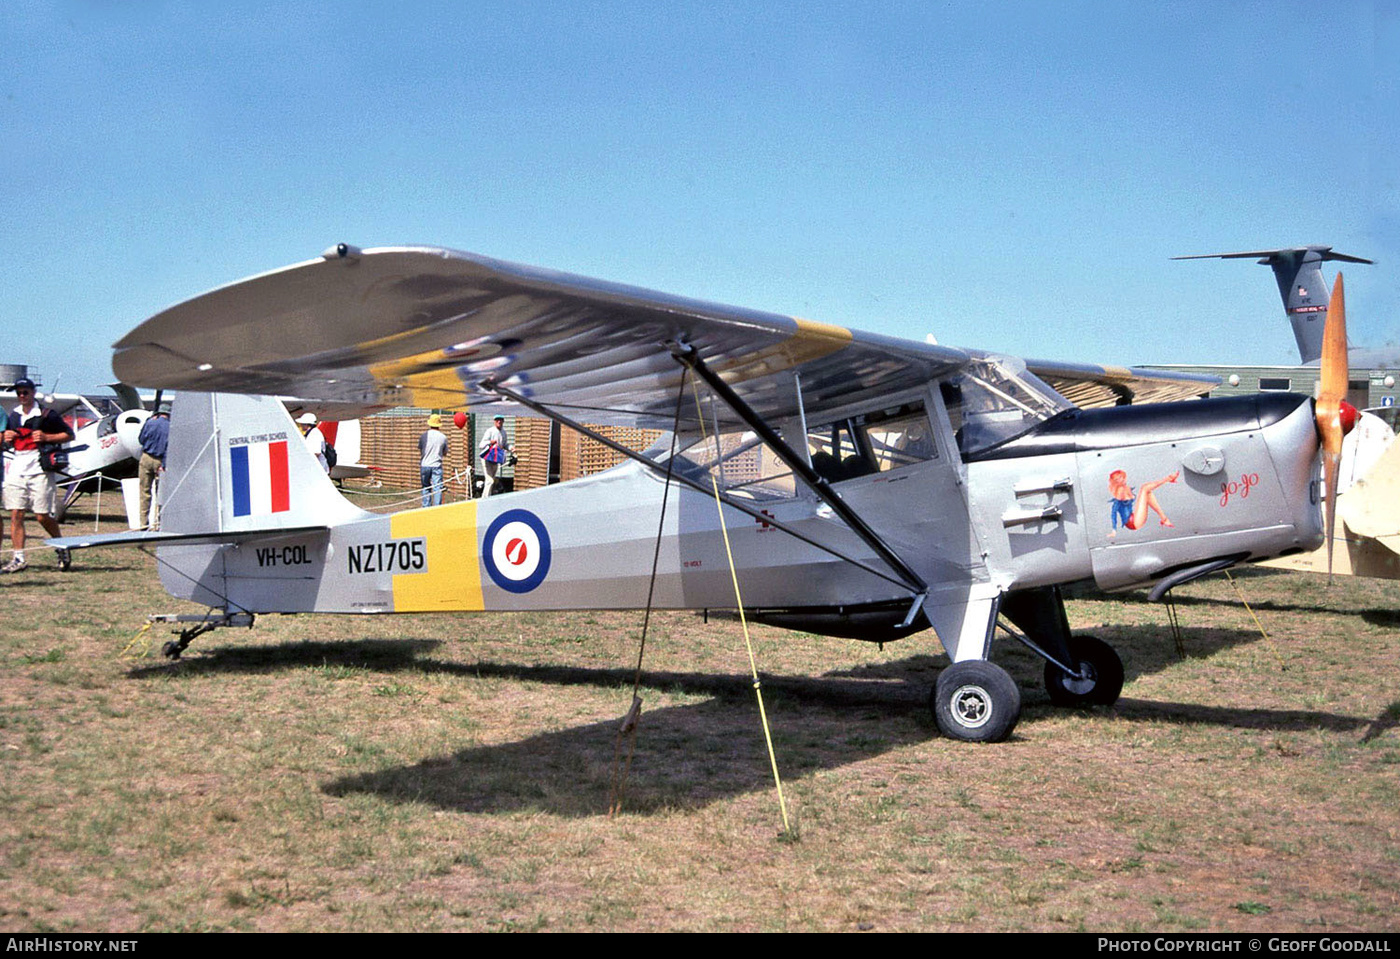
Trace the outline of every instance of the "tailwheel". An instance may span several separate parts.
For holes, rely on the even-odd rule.
[[[1119,698],[1124,680],[1122,661],[1111,646],[1091,635],[1075,635],[1069,641],[1071,664],[1077,666],[1080,676],[1069,674],[1049,661],[1045,666],[1045,685],[1051,701],[1054,705],[1075,707],[1112,705]]]
[[[931,699],[931,708],[940,731],[950,738],[976,742],[998,742],[1008,738],[1019,718],[1021,706],[1020,689],[1006,671],[992,663],[980,660],[971,660],[953,664],[939,674]]]
[[[161,648],[162,655],[173,661],[177,661],[196,637],[220,627],[237,626],[251,628],[255,618],[254,614],[249,612],[234,612],[212,609],[208,614],[200,616],[185,614],[158,614],[148,617],[148,626],[157,622],[178,623],[192,622],[196,625],[177,631],[179,639],[167,641]]]

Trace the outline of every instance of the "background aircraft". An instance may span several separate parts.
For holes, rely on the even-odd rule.
[[[1273,271],[1288,319],[1291,324],[1301,359],[1305,365],[1320,362],[1329,302],[1328,286],[1321,272],[1322,262],[1335,261],[1370,265],[1375,261],[1333,251],[1331,247],[1311,245],[1297,248],[1173,257],[1177,260],[1216,258],[1227,259],[1258,258],[1258,265],[1268,265]],[[1348,349],[1350,367],[1385,368],[1400,365],[1400,349],[1363,349]]]
[[[1343,463],[1349,465],[1353,438],[1358,438],[1355,470],[1345,467],[1338,485],[1337,520],[1331,538],[1333,565],[1329,571],[1328,549],[1324,548],[1271,560],[1264,565],[1279,568],[1400,580],[1400,444],[1395,443],[1395,433],[1389,424],[1370,413],[1362,413],[1356,429],[1346,439]]]
[[[138,392],[126,384],[111,385],[114,397],[94,397],[78,394],[42,393],[39,398],[41,404],[56,411],[74,431],[74,438],[67,446],[69,464],[63,478],[59,481],[60,497],[55,511],[57,520],[62,521],[68,509],[82,494],[118,485],[122,479],[136,476],[141,451],[139,435],[142,426],[150,414]],[[0,394],[0,405],[8,414],[17,401],[12,394]]]
[[[1122,689],[1122,664],[1097,638],[1070,635],[1059,586],[1090,579],[1106,590],[1152,584],[1157,593],[1230,565],[1310,549],[1322,541],[1318,452],[1334,472],[1345,420],[1344,308],[1332,318],[1320,400],[1289,394],[1088,409],[1076,408],[1041,377],[1119,398],[1196,396],[1208,377],[1035,361],[903,340],[772,314],[706,303],[437,248],[358,249],[340,244],[319,258],[223,287],[159,313],[118,342],[113,366],[124,379],[181,390],[173,419],[162,533],[56,539],[72,548],[121,541],[157,544],[165,588],[213,610],[166,652],[176,656],[199,631],[266,612],[371,612],[737,606],[777,625],[885,643],[932,626],[950,658],[929,700],[940,730],[964,740],[1001,740],[1020,716],[1020,689],[989,657],[998,627],[1045,659],[1048,693],[1057,704],[1111,704]],[[367,405],[473,406],[544,415],[595,436],[582,422],[636,424],[670,429],[667,439],[622,467],[556,487],[384,516],[365,513],[341,498],[304,449],[280,402],[206,391],[306,396]]]

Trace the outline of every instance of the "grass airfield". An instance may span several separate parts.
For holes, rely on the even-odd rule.
[[[611,817],[618,723],[629,708],[642,613],[261,617],[253,630],[223,630],[198,638],[179,664],[160,657],[168,626],[139,634],[149,612],[202,612],[163,594],[152,557],[134,550],[83,551],[64,575],[44,550],[31,550],[30,570],[0,580],[0,927],[13,931],[834,930],[1396,931],[1400,918],[1400,588],[1389,582],[1250,570],[1235,577],[1269,634],[1265,640],[1223,576],[1176,591],[1186,658],[1180,660],[1164,608],[1135,593],[1109,599],[1083,592],[1068,607],[1072,626],[1112,643],[1126,662],[1124,697],[1113,709],[1071,713],[1050,707],[1035,658],[1007,639],[994,656],[1023,686],[1024,714],[1011,742],[982,747],[940,739],[927,708],[927,691],[945,661],[930,633],[879,647],[755,627],[756,648],[792,830],[783,829],[737,621],[685,612],[654,614],[643,676],[644,707],[618,816]],[[69,529],[92,528],[92,515],[78,508]]]

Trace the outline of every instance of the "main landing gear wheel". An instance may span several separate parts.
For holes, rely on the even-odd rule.
[[[53,515],[55,522],[60,523],[64,522],[68,508],[77,500],[80,494],[79,487],[75,485],[65,490],[57,499]]]
[[[950,738],[976,742],[999,742],[1008,737],[1018,721],[1021,708],[1021,698],[1018,686],[1005,670],[987,661],[972,660],[955,663],[940,673],[931,698],[931,708],[940,731]]]
[[[1079,678],[1068,674],[1052,663],[1046,662],[1044,675],[1046,688],[1053,705],[1074,707],[1111,705],[1119,699],[1124,679],[1124,673],[1121,660],[1112,647],[1093,636],[1079,635],[1070,637],[1069,648],[1073,661],[1079,665],[1085,678]]]

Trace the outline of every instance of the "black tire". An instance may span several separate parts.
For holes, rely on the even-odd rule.
[[[77,500],[78,495],[76,487],[71,490],[64,490],[57,496],[53,516],[55,522],[60,523],[64,522],[68,508]]]
[[[1072,707],[1107,706],[1116,702],[1120,696],[1124,680],[1122,661],[1112,647],[1092,635],[1071,636],[1069,646],[1072,657],[1089,675],[1087,679],[1076,679],[1048,661],[1045,667],[1045,685],[1051,701],[1054,705]]]
[[[1021,698],[1018,686],[1005,670],[987,661],[973,660],[953,664],[939,674],[931,699],[931,708],[940,731],[949,738],[974,742],[998,742],[1007,738],[1017,724],[1021,709]]]

